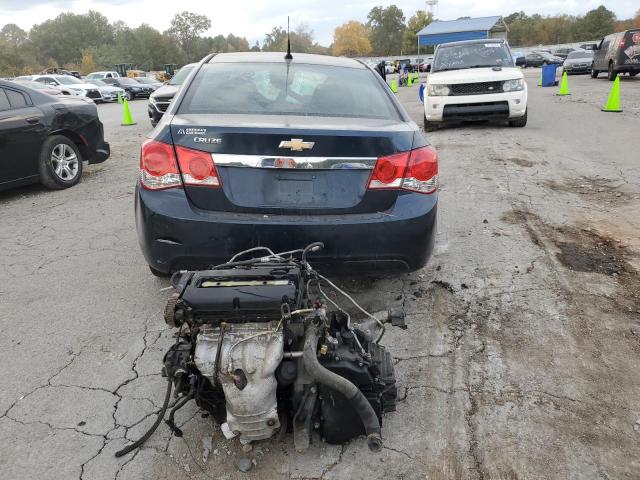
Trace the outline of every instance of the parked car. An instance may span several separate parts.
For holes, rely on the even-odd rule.
[[[42,92],[51,95],[62,95],[62,92],[58,88],[54,88],[42,83],[33,81],[28,79],[25,79],[21,77],[16,77],[13,81],[19,84]]]
[[[154,90],[152,87],[144,85],[136,81],[135,79],[126,77],[120,77],[118,78],[105,78],[101,80],[110,85],[119,87],[125,91],[125,97],[129,102],[137,98],[148,98]]]
[[[102,71],[98,72],[93,72],[87,75],[85,79],[95,79],[116,78],[120,78],[120,76],[118,72],[114,71]]]
[[[483,120],[506,120],[513,127],[524,127],[527,122],[527,85],[520,69],[516,68],[512,54],[507,43],[501,39],[482,39],[441,44],[436,49],[430,75],[427,79],[424,100],[424,129],[428,131],[433,130],[443,123],[452,122]]]
[[[77,97],[52,96],[15,82],[0,81],[0,190],[40,181],[44,186],[55,189],[66,188],[77,184],[81,177],[83,162],[96,163],[103,162],[109,157],[110,149],[103,137],[103,126],[98,117],[97,109],[93,102]]]
[[[96,79],[87,79],[86,82],[96,86],[100,93],[102,97],[102,101],[107,102],[112,102],[118,100],[118,95],[125,97],[125,90],[121,88],[107,83],[102,80]]]
[[[576,49],[569,47],[565,48],[561,48],[554,50],[552,54],[563,59],[563,60],[567,58],[570,53]]]
[[[553,64],[560,65],[563,63],[563,59],[546,52],[542,51],[536,51],[525,54],[525,67],[538,67],[549,64]]]
[[[600,72],[607,72],[607,78],[611,81],[615,80],[616,76],[621,73],[627,73],[631,76],[637,75],[640,70],[640,28],[636,28],[612,34],[603,38],[594,50],[593,65],[591,71],[592,78],[597,78]]]
[[[197,64],[194,63],[183,66],[169,81],[150,95],[148,107],[148,115],[152,126],[156,126],[162,116],[167,109],[174,96],[177,92],[192,70]]]
[[[86,97],[95,101],[101,101],[102,99],[101,95],[96,86],[69,75],[33,75],[32,80],[60,90],[61,93],[65,95],[73,95]]]
[[[377,72],[353,59],[294,53],[291,61],[278,52],[211,54],[196,66],[158,125],[141,147],[140,176],[136,191],[136,222],[140,245],[152,272],[160,275],[184,268],[201,268],[227,261],[235,252],[261,245],[277,251],[294,249],[314,241],[324,242],[324,249],[314,257],[314,264],[357,270],[416,270],[426,264],[434,244],[437,202],[437,154]]]
[[[141,84],[152,88],[154,92],[164,84],[154,78],[146,77],[135,77],[134,80]]]
[[[589,73],[591,70],[593,59],[593,50],[575,50],[568,55],[566,60],[563,63],[563,70],[569,74],[580,73]]]

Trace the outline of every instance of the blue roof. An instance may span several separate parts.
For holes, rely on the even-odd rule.
[[[486,31],[490,30],[501,20],[502,16],[488,16],[490,17],[485,17],[447,21],[434,21],[418,32],[417,36],[439,34],[460,32],[479,31]]]

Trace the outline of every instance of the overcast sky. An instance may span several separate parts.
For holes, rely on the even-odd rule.
[[[373,6],[395,4],[402,9],[407,19],[417,10],[425,8],[425,0],[382,1],[350,0],[188,0],[171,1],[151,0],[0,0],[0,27],[7,23],[15,23],[27,30],[34,24],[56,16],[62,12],[86,13],[90,9],[96,10],[108,17],[110,21],[121,20],[134,27],[144,22],[162,31],[168,28],[170,20],[175,13],[186,10],[207,15],[212,20],[212,27],[208,34],[212,35],[233,33],[247,38],[252,45],[256,40],[261,41],[274,25],[286,26],[286,16],[290,15],[292,27],[301,22],[306,22],[314,32],[316,41],[327,46],[332,42],[333,28],[351,19],[365,21],[367,14]],[[548,14],[567,13],[578,15],[603,4],[615,13],[619,19],[631,17],[640,6],[639,0],[490,0],[483,2],[470,2],[466,0],[441,0],[436,8],[437,18],[444,20],[456,19],[461,16],[480,16],[503,15],[522,10],[529,14]]]

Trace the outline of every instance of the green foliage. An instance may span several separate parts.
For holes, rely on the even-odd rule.
[[[403,35],[403,39],[402,54],[412,53],[410,54],[417,53],[417,33],[433,21],[431,13],[423,10],[418,10],[409,20]],[[423,47],[422,51],[424,51]]]
[[[295,28],[290,34],[291,48],[292,52],[304,53],[329,54],[330,49],[322,46],[315,42],[313,38],[313,32],[307,24],[302,23]],[[266,34],[262,47],[262,51],[273,52],[285,52],[287,49],[287,30],[279,26],[274,26],[271,32]]]
[[[504,17],[505,22],[509,28],[509,44],[516,46],[529,46],[541,44],[553,44],[597,40],[608,34],[621,30],[631,19],[622,21],[617,23],[614,13],[608,10],[603,5],[588,12],[583,17],[578,17],[569,15],[543,16],[536,14],[529,16],[522,12],[516,12]]]
[[[175,15],[171,21],[169,30],[167,32],[170,36],[174,37],[178,42],[187,56],[191,58],[198,46],[199,35],[207,30],[211,27],[211,21],[207,16],[185,11]]]
[[[401,50],[403,42],[403,33],[405,29],[405,18],[403,12],[395,5],[391,5],[385,8],[379,6],[372,9],[367,16],[367,27],[369,31],[369,39],[372,46],[374,55],[391,55],[398,54]]]

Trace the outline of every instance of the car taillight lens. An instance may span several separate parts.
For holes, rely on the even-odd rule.
[[[410,151],[379,158],[373,171],[369,184],[369,189],[400,189],[428,194],[435,192],[437,188],[438,160],[436,150],[430,145]]]
[[[152,140],[147,140],[142,144],[140,160],[140,178],[142,187],[149,190],[156,190],[179,187],[182,185],[177,163],[172,146],[168,144]]]
[[[192,149],[180,146],[176,146],[176,152],[183,181],[185,185],[197,186],[220,187],[221,183],[214,164],[211,153]]]

